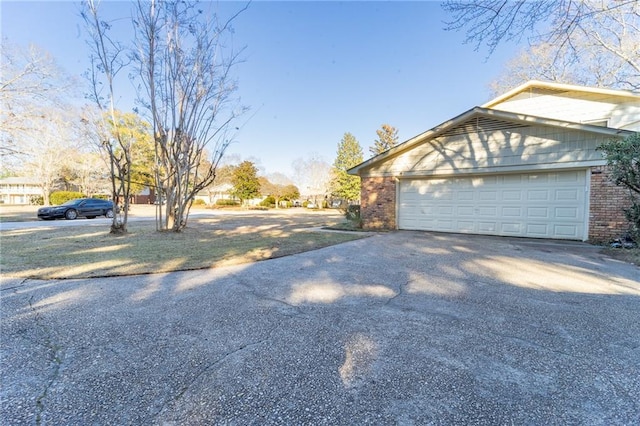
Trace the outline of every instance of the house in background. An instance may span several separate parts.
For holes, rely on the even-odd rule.
[[[620,236],[629,227],[622,210],[630,204],[629,192],[609,181],[606,162],[597,148],[601,143],[616,138],[623,138],[640,130],[640,94],[630,92],[535,81],[531,81],[479,107],[474,108],[352,168],[349,173],[361,176],[361,218],[366,229],[403,229],[522,237],[602,241]]]
[[[42,189],[38,180],[34,178],[24,177],[9,177],[0,179],[0,203],[4,204],[21,205],[26,205],[31,204],[32,198],[43,197]]]

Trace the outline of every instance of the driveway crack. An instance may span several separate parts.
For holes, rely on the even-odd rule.
[[[275,297],[271,297],[264,294],[258,292],[254,287],[249,284],[243,279],[237,276],[236,276],[238,285],[243,287],[252,295],[259,300],[274,302],[282,305],[293,310],[295,313],[291,315],[281,312],[280,313],[285,316],[288,317],[302,316],[306,314],[301,307],[297,305],[293,304],[281,299]]]
[[[6,287],[0,288],[0,292],[8,291],[10,290],[14,290],[23,287],[29,280],[29,278],[25,278],[17,284],[10,287]]]
[[[212,370],[229,358],[248,349],[261,345],[271,339],[274,331],[279,327],[274,325],[267,333],[266,337],[258,340],[242,344],[236,348],[225,353],[220,357],[213,361],[207,364],[192,378],[185,385],[181,387],[178,393],[162,404],[162,406],[151,416],[154,420],[165,411],[169,405],[176,403],[184,396],[195,383],[208,372]]]
[[[36,425],[42,424],[42,417],[45,407],[45,401],[48,396],[50,390],[58,378],[63,360],[63,355],[61,346],[55,343],[53,339],[53,334],[50,328],[47,326],[41,313],[36,310],[33,305],[33,295],[29,300],[29,306],[34,315],[35,324],[44,332],[44,338],[40,342],[49,352],[48,360],[52,369],[51,373],[48,378],[41,393],[36,397]]]
[[[405,287],[406,287],[410,284],[411,280],[407,280],[404,284],[400,284],[398,288],[398,290],[395,295],[387,299],[387,301],[383,304],[386,306],[390,304],[393,301],[403,295],[404,295],[405,291]]]

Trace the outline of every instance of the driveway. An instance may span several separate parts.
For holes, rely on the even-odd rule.
[[[640,420],[640,268],[609,259],[587,244],[537,241],[415,232],[392,232],[294,256],[228,268],[108,279],[53,281],[2,280],[1,424],[229,424],[233,425],[298,424],[413,424],[638,424]]]

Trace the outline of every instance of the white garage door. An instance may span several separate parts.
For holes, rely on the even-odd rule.
[[[424,179],[400,180],[399,192],[398,225],[400,229],[526,237],[586,240],[587,191],[585,170],[545,173],[536,173]]]

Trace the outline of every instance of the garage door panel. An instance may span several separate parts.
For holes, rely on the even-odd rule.
[[[510,235],[517,236],[521,234],[522,230],[522,224],[520,223],[503,223],[502,226],[502,233],[505,235]]]
[[[501,216],[504,218],[521,218],[522,216],[522,208],[520,207],[506,206],[508,207],[502,207],[501,212]]]
[[[473,206],[458,206],[458,216],[474,216],[474,210]]]
[[[488,216],[493,217],[497,216],[497,207],[480,207],[476,209],[477,215],[483,217]]]
[[[543,238],[547,236],[549,234],[548,229],[548,225],[541,223],[528,223],[527,226],[527,231],[526,233],[532,236],[537,237]]]
[[[527,208],[527,216],[528,218],[539,219],[549,219],[549,209],[546,207],[531,207]]]
[[[454,226],[454,222],[451,220],[436,220],[435,223],[438,228],[443,230],[444,231],[448,231],[452,232],[455,231]]]
[[[568,238],[572,238],[577,237],[577,235],[578,231],[576,226],[570,225],[554,225],[554,233],[560,236],[563,236]]]
[[[458,232],[465,233],[473,233],[475,230],[475,222],[473,221],[467,221],[461,220],[459,221],[458,222]]]
[[[579,195],[578,193],[579,191],[575,189],[560,189],[554,191],[555,195],[554,199],[558,201],[563,201],[567,200],[574,201],[579,199]]]
[[[560,173],[556,174],[556,180],[557,182],[568,183],[577,183],[581,181],[581,176],[584,172],[580,172],[574,171],[576,172],[568,172]]]
[[[577,208],[573,207],[559,207],[555,208],[555,218],[562,220],[563,219],[576,220],[579,216],[578,212],[579,213]]]
[[[479,200],[482,201],[496,201],[498,198],[498,192],[494,190],[488,191],[481,190],[480,192],[479,190]]]
[[[469,201],[473,201],[474,199],[474,192],[471,190],[462,190],[458,192],[457,200],[460,202]]]
[[[505,201],[520,201],[522,198],[522,192],[519,190],[504,190],[500,193],[502,193],[502,200]]]
[[[527,191],[527,200],[536,201],[545,201],[549,200],[549,190],[547,189],[539,189],[537,190],[531,190]]]
[[[496,232],[498,228],[497,223],[498,222],[488,222],[480,221],[478,224],[478,231],[481,233],[485,233],[492,234]]]
[[[398,224],[400,229],[411,229],[545,238],[584,239],[586,232],[586,202],[589,193],[585,190],[587,176],[586,171],[571,171],[484,176],[429,179],[401,180],[399,188],[399,201]]]

